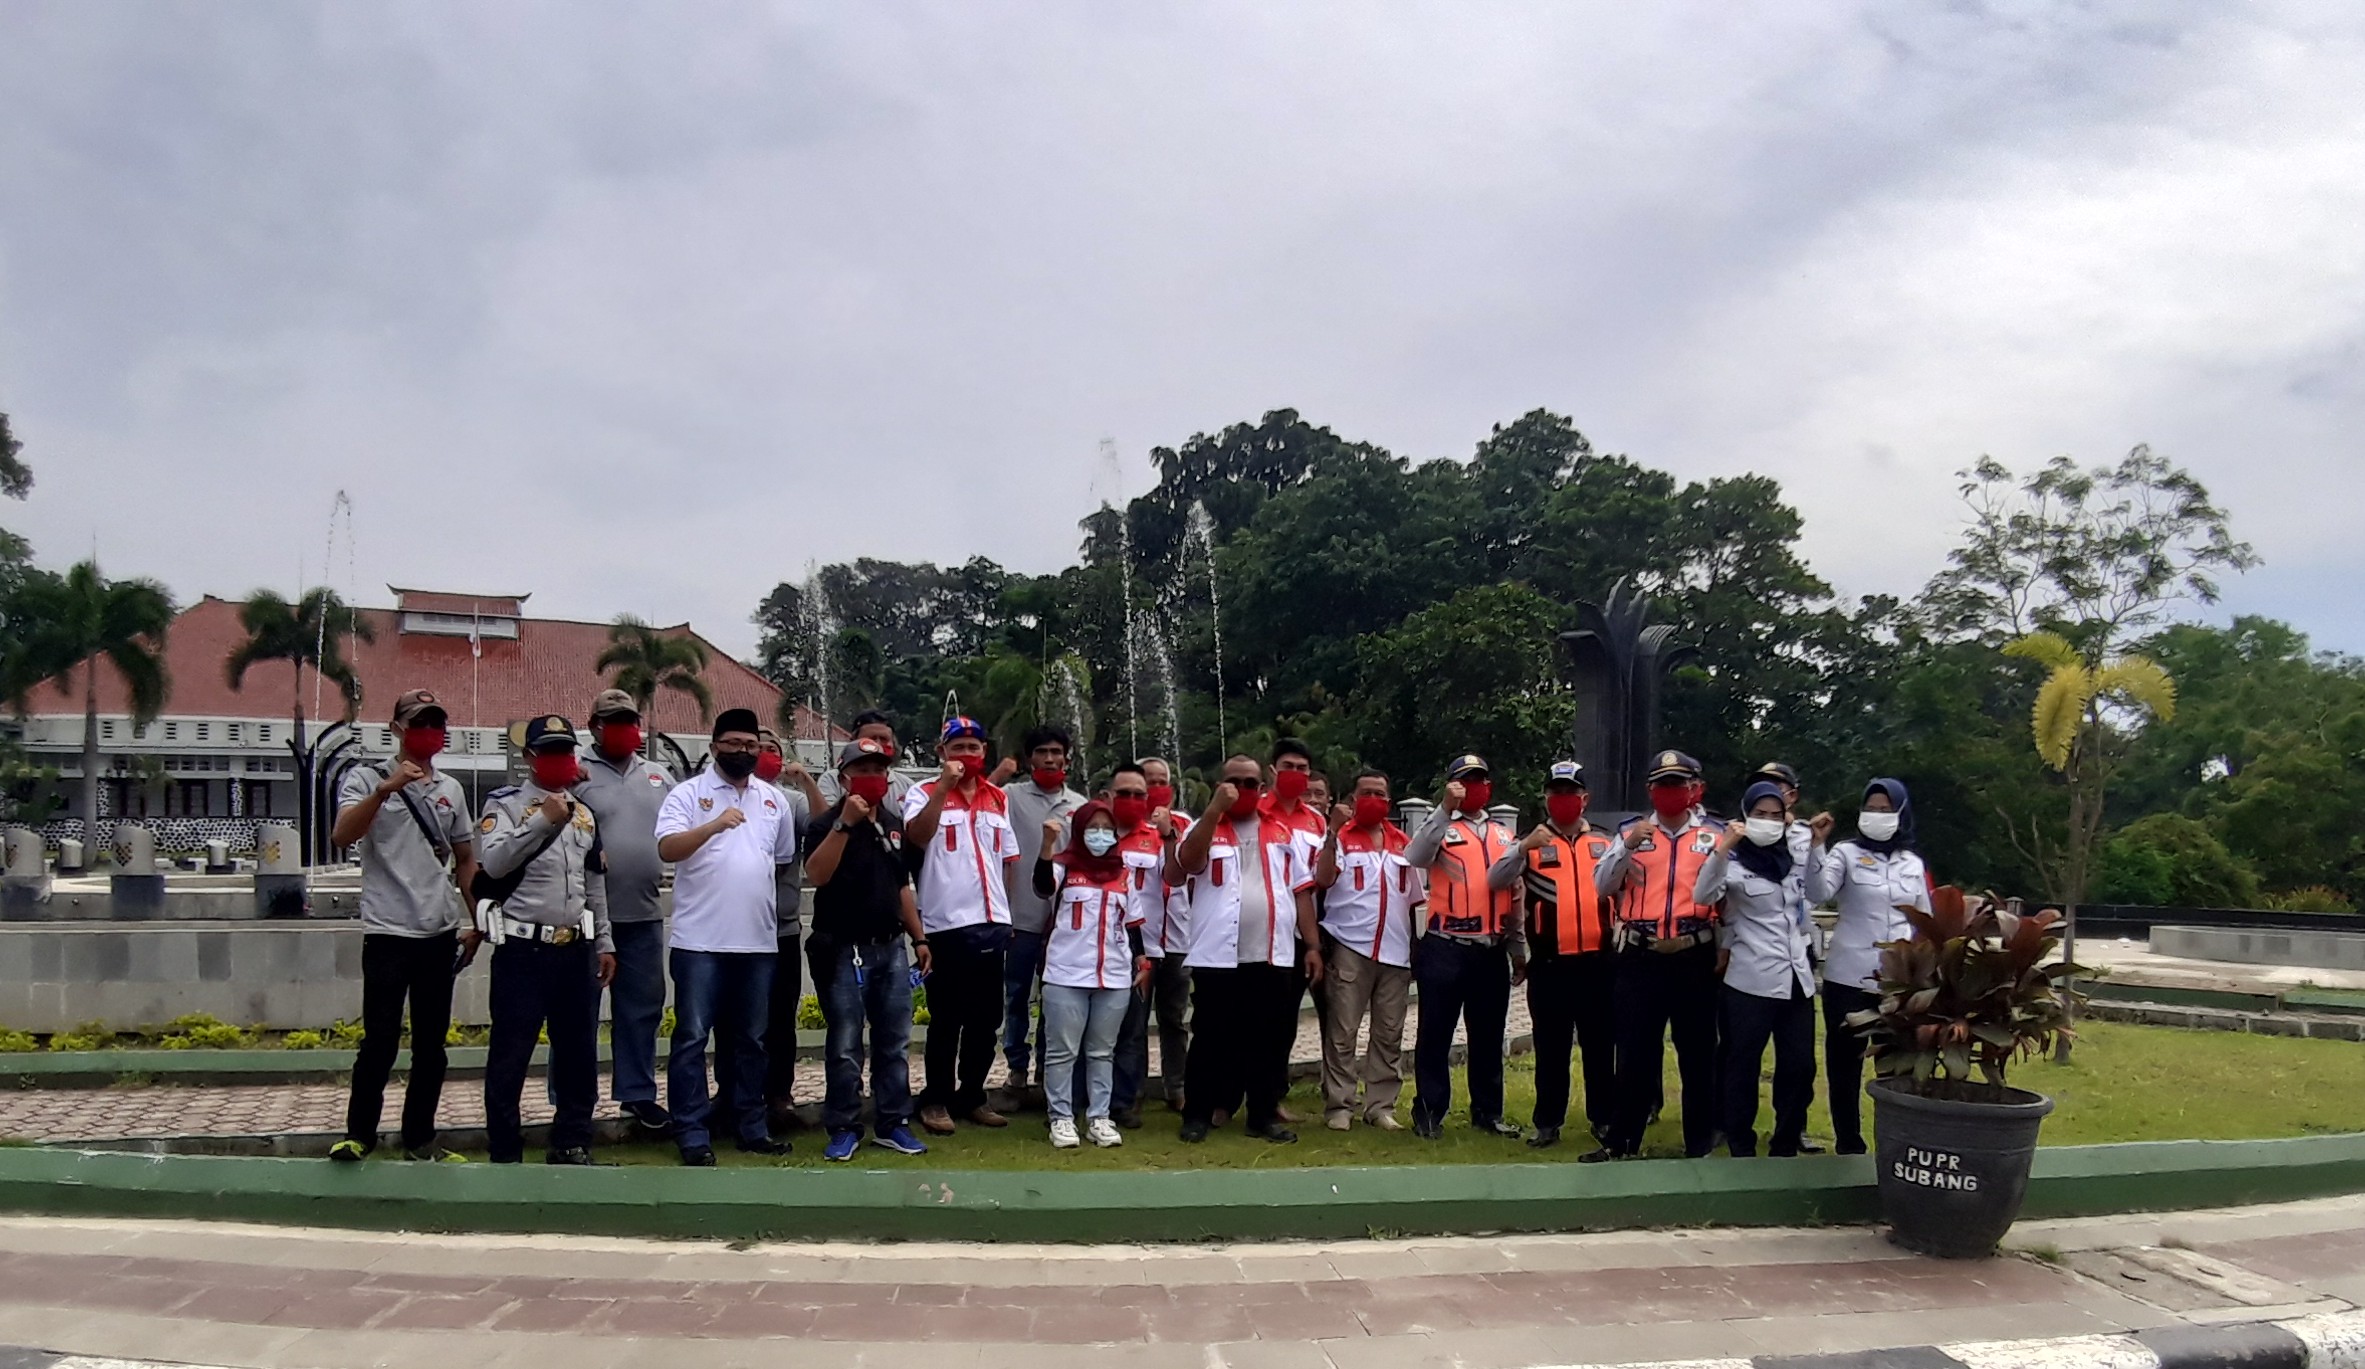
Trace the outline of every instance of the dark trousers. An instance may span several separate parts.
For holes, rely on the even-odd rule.
[[[804,964],[799,954],[801,938],[792,934],[777,939],[778,953],[763,1032],[765,1055],[763,1087],[768,1104],[785,1109],[792,1103],[799,1012],[804,989]],[[716,1041],[714,1071],[718,1096],[730,1097],[736,1083],[736,1060],[728,1039]]]
[[[1526,990],[1533,1032],[1536,1097],[1533,1124],[1541,1130],[1565,1126],[1570,1098],[1572,1053],[1581,1055],[1584,1117],[1595,1136],[1605,1136],[1614,1121],[1616,1022],[1613,999],[1614,969],[1611,952],[1599,951],[1579,954],[1540,956],[1530,962]]]
[[[1857,986],[1826,983],[1822,994],[1825,1031],[1825,1056],[1829,1105],[1834,1128],[1835,1148],[1840,1154],[1863,1153],[1866,1149],[1861,1119],[1863,1061],[1866,1051],[1863,1037],[1844,1022],[1850,1014],[1879,1008],[1880,995]]]
[[[1030,1077],[1040,1084],[1046,1044],[1035,1017],[1048,931],[1012,930],[1003,962],[1004,1015],[1002,1025],[1002,1047],[1013,1087],[1023,1085]]]
[[[353,1066],[345,1136],[373,1149],[377,1145],[385,1090],[401,1043],[406,999],[409,1007],[411,1057],[401,1122],[402,1146],[414,1150],[431,1146],[437,1137],[436,1114],[447,1066],[446,1039],[449,1030],[457,948],[457,932],[446,932],[420,939],[373,932],[363,937],[363,1038]]]
[[[661,921],[613,923],[611,930],[616,947],[617,969],[608,990],[612,1052],[611,1097],[619,1103],[656,1102],[655,1042],[666,998],[666,925]]]
[[[909,1048],[913,1020],[909,952],[901,937],[892,942],[861,945],[815,937],[811,944],[813,979],[826,1024],[826,1089],[822,1125],[831,1132],[859,1130],[867,1029],[874,1133],[882,1136],[909,1121],[912,1105],[909,1083]]]
[[[1718,989],[1715,946],[1702,945],[1667,954],[1637,947],[1616,953],[1613,997],[1616,1022],[1616,1113],[1607,1148],[1618,1154],[1638,1152],[1651,1110],[1661,1095],[1661,1074],[1665,1041],[1672,1035],[1679,1068],[1681,1113],[1686,1155],[1697,1158],[1711,1153],[1718,1124],[1716,1082]]]
[[[675,1139],[684,1152],[710,1145],[710,1123],[718,1111],[722,1127],[744,1142],[766,1139],[768,1131],[762,1085],[765,1057],[763,1037],[776,956],[773,952],[707,952],[674,947],[668,955],[675,991],[676,1022],[667,1067],[667,1105],[675,1123]],[[734,1057],[733,1077],[729,1091],[717,1102],[708,1092],[709,1038],[727,1039]]]
[[[489,1152],[494,1163],[514,1163],[522,1160],[521,1097],[538,1039],[547,1026],[549,1041],[549,1079],[556,1110],[548,1145],[553,1152],[591,1144],[592,1115],[597,1095],[597,1017],[600,991],[592,942],[556,946],[520,940],[506,942],[494,951],[490,971],[491,1026],[484,1082]]]
[[[1117,1053],[1113,1104],[1120,1112],[1140,1104],[1149,1088],[1149,1040],[1153,1021],[1158,1035],[1160,1064],[1157,1090],[1169,1104],[1181,1100],[1189,1041],[1187,1028],[1191,974],[1180,953],[1171,953],[1152,961],[1151,983],[1146,994],[1140,994],[1126,1018]]]
[[[1289,1056],[1296,1032],[1297,985],[1292,967],[1250,963],[1231,968],[1196,968],[1191,971],[1194,1000],[1191,1037],[1186,1064],[1184,1117],[1187,1121],[1210,1122],[1216,1111],[1243,1112],[1248,1129],[1257,1130],[1278,1124],[1278,1109],[1286,1091]]]
[[[933,967],[927,984],[931,1026],[924,1055],[926,1076],[919,1106],[944,1106],[959,1117],[986,1104],[986,1082],[1002,1024],[1004,973],[1010,934],[1007,927],[978,925],[931,933],[928,937]]]
[[[1755,1124],[1759,1106],[1758,1086],[1765,1050],[1770,1040],[1774,1054],[1772,1093],[1774,1117],[1767,1149],[1771,1156],[1797,1155],[1813,1094],[1815,1030],[1813,996],[1794,987],[1791,998],[1779,999],[1752,995],[1726,986],[1721,989],[1723,1054],[1719,1073],[1724,1096],[1722,1123],[1731,1155],[1746,1156],[1756,1154]]]
[[[1472,1124],[1484,1125],[1500,1119],[1503,1111],[1503,1059],[1510,990],[1510,959],[1504,946],[1478,944],[1433,934],[1419,939],[1413,954],[1414,981],[1418,991],[1418,1024],[1416,1029],[1414,1118],[1440,1124],[1453,1105],[1449,1054],[1457,1023],[1467,1023],[1466,1062]]]

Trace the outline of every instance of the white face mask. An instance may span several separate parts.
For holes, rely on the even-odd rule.
[[[1748,840],[1759,846],[1770,846],[1782,840],[1786,834],[1787,824],[1780,818],[1750,816],[1745,822],[1745,833]]]
[[[1874,841],[1883,842],[1893,839],[1897,834],[1899,826],[1899,815],[1895,812],[1867,811],[1860,814],[1857,825],[1860,833],[1866,838]]]
[[[1113,830],[1101,828],[1090,828],[1083,833],[1082,842],[1088,853],[1096,857],[1104,856],[1116,846],[1118,841],[1117,835]]]

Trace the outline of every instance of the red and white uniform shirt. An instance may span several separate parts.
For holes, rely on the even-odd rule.
[[[1184,888],[1188,934],[1187,964],[1194,968],[1234,969],[1243,963],[1262,963],[1287,967],[1296,964],[1296,894],[1313,888],[1312,872],[1301,843],[1289,825],[1260,815],[1253,826],[1254,849],[1243,849],[1236,842],[1237,825],[1227,816],[1201,820],[1215,824],[1206,870],[1187,878]],[[1248,881],[1256,881],[1269,915],[1269,926],[1253,946],[1243,946],[1242,891]]]
[[[1099,990],[1130,988],[1134,963],[1125,928],[1142,924],[1132,899],[1134,870],[1130,860],[1115,878],[1104,883],[1058,866],[1062,881],[1047,931],[1043,977],[1046,985]]]
[[[1120,839],[1120,852],[1124,860],[1129,884],[1129,898],[1142,932],[1145,953],[1156,960],[1171,950],[1179,955],[1184,948],[1179,936],[1184,921],[1176,913],[1181,901],[1181,892],[1164,882],[1164,845],[1156,831],[1146,823]]]
[[[1408,863],[1403,854],[1409,839],[1395,824],[1382,822],[1377,832],[1353,826],[1340,833],[1335,857],[1339,876],[1326,892],[1321,927],[1342,944],[1379,963],[1399,967],[1410,967],[1414,936],[1414,909],[1426,896],[1425,874]]]
[[[946,797],[937,831],[928,843],[916,876],[916,897],[924,930],[929,933],[978,924],[1009,925],[1012,915],[1004,873],[1007,864],[1020,858],[1016,835],[1007,817],[1007,797],[1000,788],[981,780],[969,795],[957,787]],[[936,781],[913,786],[904,796],[903,816],[907,824],[926,806]]]
[[[1259,802],[1259,816],[1286,826],[1301,849],[1301,853],[1308,869],[1312,869],[1328,833],[1327,818],[1311,805],[1301,800],[1289,811],[1282,811],[1276,798],[1268,792]]]

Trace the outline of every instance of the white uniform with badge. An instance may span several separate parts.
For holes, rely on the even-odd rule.
[[[567,797],[571,815],[561,824],[553,823],[540,809],[549,792],[530,782],[523,786],[498,789],[488,796],[477,835],[479,866],[487,876],[507,876],[524,867],[516,888],[499,907],[481,902],[475,911],[478,926],[496,946],[514,937],[561,945],[583,938],[593,941],[598,952],[613,953],[614,946],[609,924],[603,851],[595,817],[588,807]]]
[[[1909,849],[1886,853],[1868,850],[1851,840],[1813,851],[1807,869],[1805,896],[1810,905],[1836,899],[1838,916],[1825,957],[1823,981],[1878,991],[1879,943],[1909,938],[1912,926],[1897,905],[1908,905],[1926,912],[1930,907],[1928,877],[1922,857]]]

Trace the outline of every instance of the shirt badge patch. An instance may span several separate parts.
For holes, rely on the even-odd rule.
[[[481,820],[478,830],[483,833],[489,833],[495,829],[497,819],[493,816],[488,815]]]
[[[710,797],[703,797],[698,800],[701,811],[710,811],[714,806],[714,800]]]
[[[662,775],[655,773],[651,773],[647,778],[650,787],[663,788],[665,781]]]

